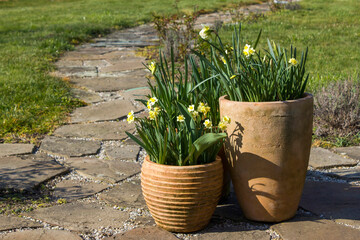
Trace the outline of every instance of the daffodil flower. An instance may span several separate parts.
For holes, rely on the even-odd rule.
[[[149,111],[149,119],[151,120],[155,120],[156,116],[156,115],[155,111]]]
[[[255,52],[254,47],[253,49],[250,45],[246,44],[243,50],[243,54],[248,58],[253,55],[255,54]]]
[[[151,62],[149,66],[148,65],[150,72],[151,70],[152,75],[153,74],[156,72],[157,66],[155,62]]]
[[[132,111],[130,111],[127,116],[127,121],[129,124],[133,122],[135,118],[134,117],[134,112]]]
[[[208,39],[210,35],[211,31],[209,26],[203,26],[203,27],[199,33],[200,37],[203,39]]]
[[[226,64],[227,64],[227,61],[226,60],[223,56],[220,58],[223,63]]]
[[[225,122],[221,121],[218,126],[220,130],[224,131],[227,130],[227,124]]]
[[[227,116],[224,116],[222,119],[223,122],[227,124],[230,124],[231,122],[231,118]]]
[[[199,112],[197,111],[192,111],[191,114],[193,118],[195,118],[199,116]]]
[[[230,78],[231,80],[235,78],[236,76],[237,75],[232,75]]]
[[[161,110],[159,107],[154,107],[154,110],[153,110],[155,114],[155,116],[157,116]]]
[[[189,112],[193,112],[195,110],[194,105],[190,105],[188,108],[188,110]]]
[[[183,115],[179,115],[178,117],[177,115],[177,122],[184,122],[185,121],[185,117]]]
[[[204,122],[205,129],[206,128],[208,129],[212,127],[212,122],[208,119],[207,118]]]
[[[155,105],[156,102],[158,102],[158,99],[156,97],[152,97],[148,100],[148,104],[151,106]]]
[[[290,60],[289,58],[289,63],[293,66],[295,66],[299,63],[298,62],[295,58],[291,58]]]

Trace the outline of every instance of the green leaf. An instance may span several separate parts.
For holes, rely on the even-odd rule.
[[[217,143],[221,140],[225,138],[228,135],[225,133],[207,133],[196,140],[193,144],[194,148],[195,148],[194,155],[194,161],[196,161],[201,154],[207,149]]]

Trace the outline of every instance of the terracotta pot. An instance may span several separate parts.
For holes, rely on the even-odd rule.
[[[224,97],[219,98],[221,116],[229,116],[232,120],[227,130],[228,136],[225,140],[225,151],[229,162],[232,181],[238,201],[246,217],[251,220],[269,222],[279,222],[293,217],[296,213],[304,185],[311,147],[313,110],[313,96],[307,93],[303,98],[296,100],[273,102],[239,102],[231,101]]]
[[[218,156],[215,161],[208,164],[188,166],[174,166],[159,164],[151,162],[147,156],[141,169],[141,179],[142,191],[147,205],[157,225],[169,231],[176,232],[194,232],[202,229],[208,224],[220,198],[222,190],[223,170],[221,160]]]

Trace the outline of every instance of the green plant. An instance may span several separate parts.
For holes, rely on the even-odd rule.
[[[224,46],[220,37],[215,31],[208,30],[207,35],[202,36],[203,40],[211,46],[211,52],[209,57],[197,51],[193,51],[200,59],[200,61],[205,62],[208,66],[214,70],[214,76],[203,81],[204,82],[211,80],[220,82],[222,87],[230,100],[237,101],[259,102],[270,101],[283,101],[301,98],[304,93],[309,76],[305,76],[305,66],[307,58],[307,50],[301,54],[299,61],[296,48],[291,47],[290,52],[273,43],[268,40],[268,50],[265,50],[265,54],[255,50],[259,41],[261,34],[261,30],[253,44],[245,44],[241,45],[240,37],[241,25],[239,25],[239,30],[234,27],[232,48],[229,50]],[[211,38],[212,31],[215,33],[215,37]]]
[[[129,124],[136,120],[136,127],[139,137],[139,139],[129,133],[126,134],[135,141],[147,151],[151,161],[162,164],[184,166],[208,163],[214,161],[217,154],[222,145],[222,140],[227,134],[222,133],[230,119],[225,119],[219,123],[218,127],[213,127],[213,122],[209,119],[212,114],[211,107],[206,103],[201,101],[201,94],[195,94],[191,92],[194,84],[188,78],[188,67],[185,60],[185,73],[175,69],[175,62],[173,53],[170,65],[160,52],[160,61],[159,65],[153,63],[148,67],[152,73],[155,80],[156,84],[152,84],[149,79],[149,86],[151,90],[151,95],[148,100],[140,100],[149,109],[149,116],[144,118],[135,118],[134,113],[130,111],[128,118]]]

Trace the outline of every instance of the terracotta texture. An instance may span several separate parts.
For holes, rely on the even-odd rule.
[[[221,197],[219,201],[219,204],[227,200],[229,196],[230,192],[230,185],[231,181],[230,170],[228,162],[225,154],[224,147],[222,147],[219,152],[218,155],[221,159],[223,166],[223,185]]]
[[[311,145],[313,110],[313,96],[307,93],[304,98],[281,102],[241,102],[229,101],[224,97],[220,97],[220,110],[221,116],[229,116],[232,120],[227,130],[228,136],[225,141],[225,151],[230,164],[230,173],[238,201],[246,217],[252,220],[270,222],[277,222],[289,219],[295,215],[302,194],[309,158]]]
[[[142,166],[141,179],[142,190],[147,205],[157,225],[169,231],[176,232],[194,232],[202,229],[208,224],[220,198],[222,190],[223,178],[223,169],[221,161],[219,157],[213,162],[208,164],[188,166],[172,166],[159,164],[151,162],[147,156]]]

